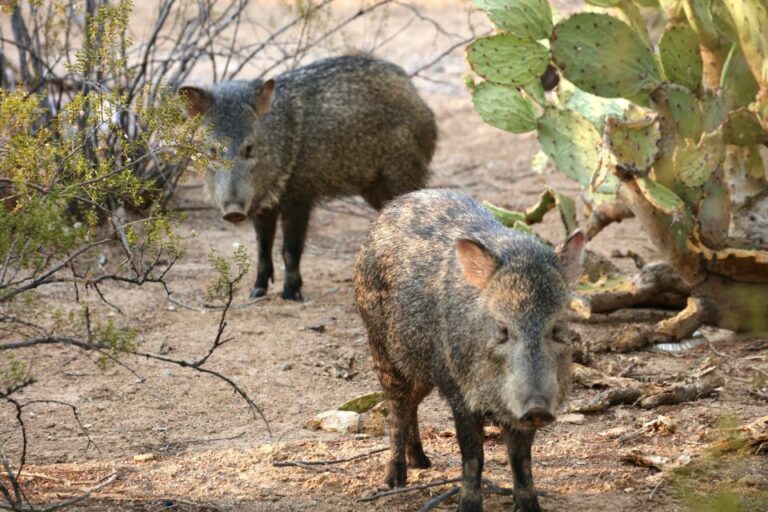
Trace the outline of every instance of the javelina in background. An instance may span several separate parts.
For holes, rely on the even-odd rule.
[[[390,403],[391,455],[384,482],[391,487],[406,485],[406,466],[425,468],[431,465],[420,443],[417,415],[418,404],[436,386],[452,407],[462,459],[463,476],[459,511],[482,511],[481,476],[483,465],[483,428],[486,418],[502,427],[513,472],[516,507],[525,512],[540,511],[532,483],[531,448],[535,430],[554,421],[554,413],[564,401],[569,383],[572,348],[557,334],[569,293],[568,286],[580,273],[585,237],[578,230],[555,252],[531,236],[508,229],[472,199],[460,193],[443,190],[424,190],[405,195],[389,203],[374,222],[358,256],[355,280],[356,305],[366,325],[375,369]]]
[[[273,280],[272,249],[278,216],[282,216],[284,240],[283,255],[285,266],[284,299],[300,300],[302,280],[299,267],[311,210],[318,201],[337,196],[360,194],[373,208],[380,209],[385,202],[399,195],[425,186],[429,175],[428,166],[435,149],[437,131],[433,113],[419,96],[404,71],[393,64],[363,56],[347,56],[327,59],[281,74],[273,80],[234,81],[222,82],[210,88],[184,86],[178,92],[187,99],[189,116],[202,114],[204,124],[209,128],[212,156],[231,162],[231,169],[224,170],[214,164],[206,174],[206,188],[227,221],[239,222],[250,216],[255,226],[259,251],[257,277],[251,298],[266,295],[269,281]],[[216,155],[217,147],[226,148]]]

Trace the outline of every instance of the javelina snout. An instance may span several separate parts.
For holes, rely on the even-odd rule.
[[[375,369],[390,403],[391,457],[384,480],[390,486],[405,486],[408,466],[425,468],[431,465],[420,442],[417,414],[418,404],[436,386],[452,407],[461,452],[463,477],[460,499],[460,511],[482,511],[483,427],[487,419],[503,427],[516,490],[515,507],[524,512],[540,511],[531,473],[531,447],[536,430],[554,421],[555,413],[565,400],[570,377],[571,346],[558,334],[569,292],[569,285],[580,273],[585,237],[578,230],[555,252],[533,237],[504,227],[487,211],[464,194],[443,190],[425,190],[404,195],[384,208],[365,239],[356,263],[355,302],[366,326]]]

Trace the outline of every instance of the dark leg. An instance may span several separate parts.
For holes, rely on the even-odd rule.
[[[483,432],[484,420],[482,416],[466,410],[463,406],[453,407],[457,435],[462,459],[462,482],[458,512],[482,512],[482,500],[481,479],[484,460],[483,443]]]
[[[269,210],[264,212],[260,212],[253,220],[254,226],[256,231],[258,247],[258,259],[257,276],[255,284],[250,296],[252,298],[257,298],[266,295],[270,280],[274,282],[274,274],[272,258],[272,251],[276,228],[276,224],[278,216],[278,210]]]
[[[408,405],[402,399],[389,399],[390,410],[389,415],[390,437],[390,451],[391,457],[386,469],[384,483],[390,488],[406,486],[407,475],[406,458],[406,443],[411,420],[411,416]]]
[[[504,428],[503,433],[507,447],[508,455],[512,469],[515,492],[515,511],[526,512],[541,512],[533,485],[531,449],[536,430],[522,429],[508,429]]]
[[[285,266],[285,278],[282,297],[287,300],[302,300],[301,292],[302,280],[300,273],[300,261],[305,241],[310,216],[311,204],[308,200],[295,200],[290,202],[290,210],[283,210],[283,234],[284,238],[283,255]]]
[[[431,387],[426,388],[415,388],[410,398],[410,403],[412,404],[413,410],[407,432],[406,447],[407,462],[409,467],[425,469],[431,467],[431,462],[425,453],[421,442],[418,421],[418,406],[426,395],[431,391]]]

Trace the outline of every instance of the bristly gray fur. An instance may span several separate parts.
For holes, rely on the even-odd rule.
[[[400,196],[385,207],[365,238],[356,263],[355,302],[367,329],[375,370],[390,403],[392,455],[384,481],[390,486],[405,486],[406,466],[429,467],[418,434],[417,408],[422,399],[436,386],[452,407],[461,450],[464,478],[461,497],[461,510],[481,510],[480,475],[482,468],[482,423],[489,418],[502,426],[510,451],[518,498],[524,512],[539,511],[530,473],[530,448],[538,423],[553,420],[553,414],[565,401],[570,376],[571,348],[556,332],[569,295],[568,287],[573,268],[580,265],[584,239],[580,233],[556,252],[533,237],[504,227],[485,209],[465,194],[447,190],[423,190]],[[480,267],[467,266],[459,257],[459,244],[479,256]],[[466,268],[480,268],[481,279],[474,281],[474,273],[466,274]]]

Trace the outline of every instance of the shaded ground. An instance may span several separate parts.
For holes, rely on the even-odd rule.
[[[246,301],[254,272],[238,292],[226,332],[237,339],[216,352],[209,366],[233,378],[254,397],[269,419],[272,437],[262,422],[253,419],[242,401],[220,382],[183,369],[151,362],[125,361],[148,380],[144,383],[120,365],[103,370],[74,350],[52,346],[29,352],[33,374],[46,377],[21,395],[21,399],[53,398],[74,404],[98,448],[81,449],[87,444],[67,409],[45,406],[31,407],[27,418],[31,449],[25,482],[30,495],[44,502],[70,497],[117,469],[118,478],[79,507],[85,510],[209,510],[417,511],[431,492],[421,491],[359,504],[356,499],[371,492],[382,478],[386,452],[342,464],[318,468],[275,468],[272,461],[344,458],[388,445],[385,438],[305,430],[303,424],[319,412],[334,408],[352,396],[378,389],[363,330],[352,303],[352,268],[358,245],[374,214],[354,201],[335,201],[314,212],[303,267],[305,303],[287,303],[276,297],[283,278],[280,267],[268,299],[253,304]],[[534,449],[534,469],[545,510],[552,512],[579,510],[634,511],[646,508],[661,512],[686,510],[672,484],[653,478],[655,470],[622,464],[620,454],[630,447],[669,457],[696,453],[717,434],[719,417],[744,422],[766,414],[766,402],[747,392],[768,370],[768,340],[737,341],[726,336],[685,353],[597,354],[591,365],[612,376],[635,364],[630,376],[641,381],[673,380],[714,364],[729,377],[718,395],[692,403],[646,410],[625,406],[587,417],[583,424],[558,423],[540,434]],[[518,209],[533,204],[546,183],[576,197],[578,187],[555,175],[540,176],[529,171],[529,161],[537,146],[533,136],[512,136],[484,125],[474,112],[461,83],[463,64],[459,53],[441,64],[442,84],[419,80],[419,87],[438,116],[441,142],[433,164],[433,186],[454,186],[478,198]],[[205,352],[214,336],[219,312],[201,309],[203,290],[214,274],[206,258],[212,248],[228,254],[235,242],[247,245],[255,257],[254,236],[250,226],[229,226],[205,205],[198,179],[190,179],[181,189],[178,205],[189,212],[180,232],[195,236],[184,243],[188,253],[168,277],[175,298],[193,310],[168,301],[162,289],[133,290],[113,284],[106,297],[123,308],[126,324],[142,325],[141,348],[148,351],[169,350],[174,357],[191,359]],[[420,412],[425,448],[435,467],[409,472],[410,485],[460,475],[459,456],[449,409],[436,394],[425,401]],[[749,497],[768,488],[766,456],[728,460],[712,473],[697,473],[692,479],[705,489],[716,489],[720,483],[713,475],[739,482],[736,489],[745,500],[742,510],[768,510]],[[609,227],[589,248],[607,255],[615,248],[630,248],[649,259],[654,251],[637,223],[629,221]],[[489,430],[485,475],[499,485],[511,486],[503,446]],[[676,432],[647,433],[621,445],[616,439],[662,414],[676,421]],[[611,322],[574,325],[588,341],[598,344],[632,325]],[[0,440],[11,455],[18,450],[18,439],[5,430],[13,419],[10,407],[0,406]],[[536,230],[552,241],[562,237],[562,229],[554,213]],[[486,511],[509,510],[511,497],[488,496]],[[573,384],[573,398],[585,398],[598,392]],[[407,59],[403,48],[384,57]],[[138,454],[153,454],[143,463],[133,459]],[[459,16],[443,9],[449,21]],[[52,303],[64,295],[51,292]]]

